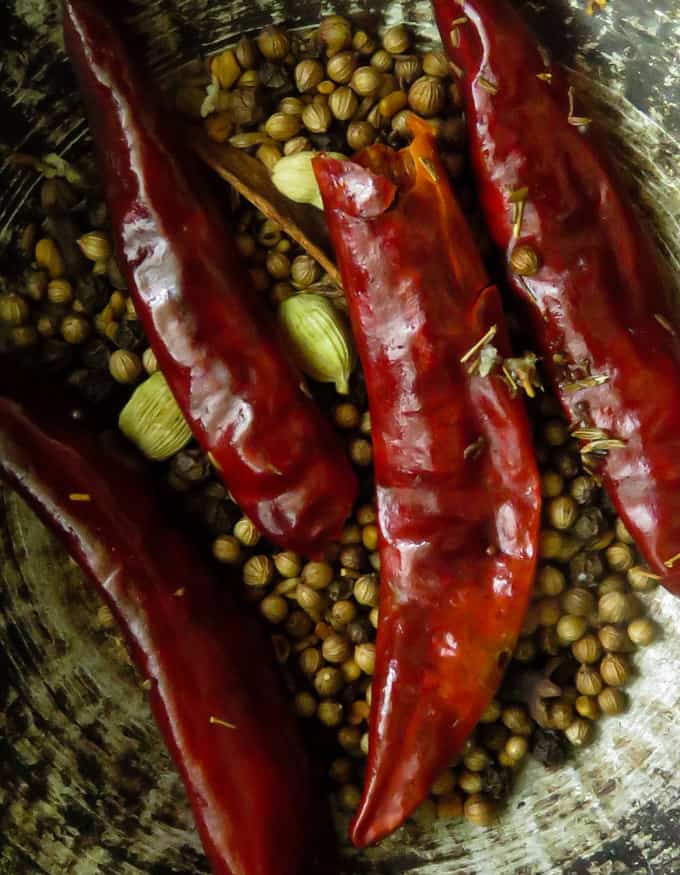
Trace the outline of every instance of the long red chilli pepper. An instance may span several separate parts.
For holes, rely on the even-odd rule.
[[[125,39],[99,5],[91,0],[66,0],[64,22],[66,45],[78,78],[95,140],[102,178],[122,267],[137,310],[162,369],[197,439],[213,460],[237,502],[265,535],[279,544],[311,555],[340,533],[356,494],[355,476],[331,428],[300,389],[300,379],[275,340],[275,332],[259,300],[211,193],[204,187],[160,97],[131,55]]]
[[[471,150],[486,219],[494,240],[505,252],[514,289],[529,307],[535,338],[554,387],[586,452],[606,453],[600,472],[618,511],[654,572],[674,591],[680,594],[680,343],[670,301],[671,289],[652,242],[636,215],[564,71],[553,65],[508,0],[433,0],[444,45],[462,72],[459,81],[469,122]],[[528,246],[539,257],[536,273],[517,274],[521,251],[510,261],[517,246]]]
[[[218,586],[181,534],[165,525],[162,506],[153,499],[153,485],[121,455],[113,451],[84,424],[69,417],[63,392],[39,396],[34,385],[21,394],[0,392],[0,477],[17,489],[64,544],[93,582],[119,621],[138,668],[148,684],[151,707],[187,789],[206,852],[216,875],[301,875],[314,826],[309,769],[263,635],[255,619],[243,614],[234,603],[227,583]]]
[[[416,128],[412,146],[398,154],[381,145],[367,150],[351,163],[323,157],[314,161],[367,383],[373,429],[382,580],[367,775],[363,798],[350,831],[356,845],[372,844],[399,826],[426,796],[435,777],[452,762],[495,691],[522,624],[534,574],[540,510],[539,482],[525,409],[498,375],[480,376],[474,366],[486,335],[503,355],[510,354],[498,290],[489,283],[470,232],[454,198],[427,124]]]

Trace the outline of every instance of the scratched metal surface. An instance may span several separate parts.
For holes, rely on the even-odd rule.
[[[207,872],[182,790],[150,718],[144,696],[114,632],[98,619],[99,600],[56,544],[15,495],[0,492],[0,875],[186,875]],[[678,726],[680,642],[674,631],[680,617],[680,603],[661,593],[650,598],[652,612],[665,630],[664,640],[638,658],[639,676],[631,687],[633,710],[620,718],[607,721],[595,744],[555,774],[534,764],[526,769],[498,827],[483,832],[461,823],[403,830],[377,850],[359,855],[346,848],[342,875],[417,873],[424,875],[607,875],[680,873],[680,730]],[[680,155],[680,7],[676,0],[615,0],[596,18],[585,17],[580,0],[543,0],[521,4],[556,56],[580,70],[579,85],[588,92],[639,203],[656,227],[661,246],[676,267],[680,266],[680,187],[677,168]],[[0,6],[0,245],[35,181],[3,164],[9,149],[64,150],[88,148],[77,96],[63,56],[55,0],[4,0]],[[339,8],[378,18],[376,10],[383,7],[386,21],[409,20],[426,39],[433,36],[428,2],[336,3],[230,0],[140,0],[133,25],[148,37],[150,59],[160,77],[198,53],[219,48],[237,30],[256,27],[273,17],[304,24]]]

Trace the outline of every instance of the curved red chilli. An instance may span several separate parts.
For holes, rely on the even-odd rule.
[[[136,663],[149,688],[150,704],[170,752],[184,780],[203,843],[216,875],[301,875],[310,847],[310,819],[318,819],[312,799],[310,769],[273,664],[271,650],[255,619],[238,610],[228,585],[218,585],[179,532],[168,527],[162,506],[153,499],[154,485],[128,460],[88,430],[87,425],[68,417],[68,399],[61,391],[41,392],[33,382],[22,394],[0,390],[0,478],[16,488],[66,546],[118,619]]]
[[[509,351],[499,293],[489,282],[468,227],[454,199],[428,127],[418,127],[412,147],[396,155],[385,147],[373,147],[355,159],[365,166],[322,157],[314,160],[368,388],[374,445],[381,565],[380,620],[365,791],[350,833],[357,846],[374,843],[398,827],[425,797],[435,777],[454,759],[496,689],[523,621],[535,569],[540,508],[540,490],[530,431],[522,400],[512,398],[500,376],[471,376],[461,359],[494,325],[498,330],[493,342],[505,356]]]
[[[301,390],[300,379],[278,345],[271,320],[260,302],[213,196],[202,183],[161,99],[131,56],[125,38],[92,0],[66,0],[64,21],[66,45],[79,80],[96,145],[105,192],[123,270],[136,307],[165,377],[203,449],[209,452],[236,501],[266,536],[280,545],[311,555],[339,535],[356,495],[356,477],[332,429]]]
[[[539,254],[540,268],[534,276],[521,277],[509,272],[514,289],[528,306],[535,336],[554,387],[574,427],[595,428],[600,439],[621,441],[623,446],[611,445],[600,472],[618,511],[649,564],[668,588],[680,594],[680,330],[671,302],[672,286],[649,235],[636,215],[597,135],[563,70],[553,65],[508,0],[433,0],[445,47],[462,72],[459,82],[469,122],[471,150],[486,219],[492,235],[509,260],[515,245],[529,245]],[[510,202],[511,193],[525,191],[523,215],[514,232],[517,207]]]

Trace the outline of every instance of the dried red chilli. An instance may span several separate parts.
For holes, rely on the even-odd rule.
[[[23,391],[0,389],[0,479],[17,489],[85,571],[117,619],[149,693],[150,703],[168,748],[184,780],[207,855],[216,875],[300,875],[313,852],[310,837],[319,807],[312,798],[310,767],[273,663],[271,650],[256,621],[236,607],[229,585],[218,585],[181,534],[168,525],[161,503],[154,498],[154,484],[121,451],[91,430],[91,424],[70,417],[67,393],[38,388],[34,382]]]
[[[433,0],[445,48],[462,73],[460,83],[470,128],[470,144],[482,204],[491,235],[507,256],[511,283],[529,310],[536,342],[554,387],[574,427],[597,428],[601,439],[586,446],[589,467],[599,468],[618,511],[652,569],[670,590],[680,593],[680,340],[670,301],[672,291],[652,241],[636,215],[598,137],[564,71],[553,65],[508,0]],[[513,252],[520,246],[534,249],[537,269],[523,276],[512,269]],[[497,84],[494,93],[482,86],[485,78]]]
[[[497,370],[483,377],[477,371],[482,352],[492,341],[503,356],[510,354],[498,289],[490,286],[470,231],[454,198],[428,125],[414,122],[414,144],[398,154],[383,146],[369,148],[350,163],[321,156],[315,164],[368,388],[374,446],[382,581],[367,774],[363,798],[352,826],[351,837],[358,846],[374,843],[399,826],[426,796],[434,779],[456,756],[497,687],[522,625],[535,568],[540,507],[539,481],[526,413]]]
[[[340,533],[356,494],[356,477],[331,428],[300,388],[300,379],[276,341],[275,331],[251,284],[228,228],[178,136],[160,98],[130,54],[126,41],[107,14],[90,0],[66,0],[64,22],[67,49],[78,78],[91,125],[120,260],[135,306],[162,370],[197,439],[213,461],[235,499],[264,535],[279,544],[311,555]]]

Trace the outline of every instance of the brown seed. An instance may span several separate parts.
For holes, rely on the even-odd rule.
[[[354,151],[359,151],[371,145],[376,140],[377,132],[373,126],[367,121],[352,121],[348,127],[347,132],[347,142],[349,147]]]
[[[489,826],[495,819],[496,814],[493,802],[487,797],[480,793],[476,793],[468,797],[464,804],[464,814],[467,820],[478,826]]]
[[[564,574],[556,565],[546,564],[539,569],[537,580],[538,588],[542,595],[549,597],[553,597],[561,594],[565,588],[566,582]]]
[[[603,685],[602,678],[599,672],[595,669],[587,665],[581,665],[577,672],[575,679],[575,684],[578,691],[581,695],[593,696],[597,696],[602,689]]]
[[[392,130],[401,136],[406,138],[410,137],[410,133],[409,120],[413,114],[410,110],[404,109],[394,115],[391,121]]]
[[[463,791],[469,794],[480,793],[483,787],[483,781],[482,776],[478,773],[465,770],[458,775],[458,785]]]
[[[372,66],[364,66],[356,69],[353,74],[351,80],[351,86],[354,91],[362,97],[370,97],[376,94],[379,90],[382,83],[382,74]]]
[[[472,772],[483,772],[490,764],[490,758],[487,752],[481,747],[474,747],[464,755],[463,760],[466,769]]]
[[[601,596],[605,595],[611,592],[624,592],[627,590],[626,581],[621,575],[615,574],[609,574],[601,580],[598,586],[598,595]]]
[[[11,330],[11,340],[14,347],[22,349],[28,348],[36,344],[39,336],[36,328],[32,325],[22,325],[20,326],[14,326]]]
[[[403,25],[399,25],[389,28],[385,33],[382,40],[384,49],[391,54],[396,55],[400,55],[407,52],[411,44],[411,36],[407,28]]]
[[[585,505],[592,500],[594,492],[596,491],[596,485],[592,477],[585,475],[579,475],[572,480],[569,487],[570,494],[575,501],[580,505]]]
[[[440,79],[429,76],[421,76],[411,86],[408,95],[408,101],[413,111],[426,118],[433,117],[443,110],[446,99],[446,91]]]
[[[343,726],[338,732],[337,738],[340,745],[343,749],[349,753],[358,753],[362,734],[360,729],[354,726]]]
[[[304,59],[296,65],[294,73],[295,82],[298,89],[301,93],[313,92],[323,80],[325,75],[324,67],[319,61],[312,59]]]
[[[256,154],[257,159],[271,172],[275,166],[282,157],[282,151],[273,143],[265,143],[258,148]]]
[[[108,234],[103,231],[97,230],[85,234],[78,239],[78,244],[81,250],[87,259],[93,261],[108,260],[112,254],[112,248],[110,239]]]
[[[290,50],[290,40],[287,34],[279,28],[272,26],[267,26],[256,38],[257,45],[262,55],[269,60],[279,60],[285,58]]]
[[[564,538],[558,531],[551,529],[544,529],[540,531],[539,550],[539,555],[545,559],[555,559],[559,557],[564,543]]]
[[[318,649],[313,647],[308,647],[301,652],[298,657],[298,664],[302,673],[309,676],[315,675],[320,669],[322,665],[322,656]]]
[[[537,620],[539,625],[544,627],[556,625],[562,614],[559,598],[546,598],[540,599],[534,604],[537,611]]]
[[[273,624],[278,624],[283,622],[286,618],[288,614],[288,605],[285,598],[279,595],[274,594],[270,594],[261,601],[259,607],[261,613],[266,620]]]
[[[629,664],[625,656],[617,653],[608,653],[602,660],[600,664],[600,674],[602,679],[607,686],[616,687],[622,686],[629,680],[630,674]]]
[[[375,575],[365,575],[357,579],[354,585],[354,596],[358,604],[373,607],[379,606],[379,587],[377,579]]]
[[[58,278],[50,281],[47,287],[47,297],[50,302],[54,304],[65,304],[70,302],[73,298],[73,289],[71,284],[66,278]]]
[[[355,429],[359,423],[360,419],[360,412],[356,406],[349,402],[342,402],[335,407],[334,412],[334,418],[337,425],[344,429]]]
[[[634,545],[634,539],[621,519],[617,517],[615,524],[615,533],[617,540],[628,545]]]
[[[36,324],[37,331],[40,336],[47,338],[53,337],[57,332],[58,328],[58,324],[56,320],[49,316],[41,316]]]
[[[463,813],[463,799],[460,793],[452,792],[437,798],[437,819],[451,819],[461,817]]]
[[[37,242],[35,249],[35,259],[39,267],[44,268],[52,279],[60,278],[64,273],[65,268],[61,253],[55,241],[49,238],[43,238]]]
[[[443,51],[430,51],[423,57],[423,70],[428,75],[443,78],[447,77],[450,71],[447,57]]]
[[[384,119],[391,119],[395,114],[404,109],[408,101],[406,93],[402,91],[395,91],[381,99],[378,105],[378,110]]]
[[[242,36],[235,49],[236,58],[240,66],[244,69],[252,69],[257,65],[258,59],[258,55],[256,47],[252,40],[246,36]]]
[[[357,617],[357,610],[355,605],[352,601],[346,600],[341,600],[334,603],[331,609],[332,618],[339,626],[345,626],[352,622]]]
[[[582,718],[577,718],[565,731],[565,735],[571,744],[576,747],[585,746],[592,740],[593,734],[593,724]]]
[[[584,664],[593,664],[598,661],[602,653],[602,647],[597,637],[593,634],[589,634],[584,636],[572,644],[572,652],[575,658],[580,662]]]
[[[343,706],[338,702],[327,700],[320,703],[318,707],[317,715],[322,724],[331,727],[339,726],[342,722],[343,712]]]
[[[617,715],[622,713],[626,710],[628,701],[625,693],[621,690],[617,688],[607,687],[601,691],[597,699],[599,707],[603,713],[609,716]]]
[[[212,550],[213,555],[216,560],[222,563],[229,564],[235,564],[239,562],[241,557],[241,545],[237,538],[232,535],[222,534],[213,541]]]
[[[296,592],[296,598],[301,608],[308,612],[313,619],[318,620],[322,611],[326,604],[326,600],[322,597],[318,591],[303,583],[298,585]]]
[[[241,69],[234,50],[226,50],[217,55],[213,56],[210,62],[210,71],[213,77],[217,79],[221,88],[228,90],[234,85],[241,75]]]
[[[519,245],[514,248],[511,257],[511,265],[513,272],[521,276],[533,276],[538,272],[540,265],[540,260],[538,255],[534,249],[527,245]]]
[[[357,31],[354,36],[352,42],[354,49],[363,55],[372,55],[376,49],[377,44],[375,38],[364,31]]]
[[[379,535],[377,525],[370,524],[363,527],[362,532],[362,541],[367,550],[374,551],[378,548]]]

